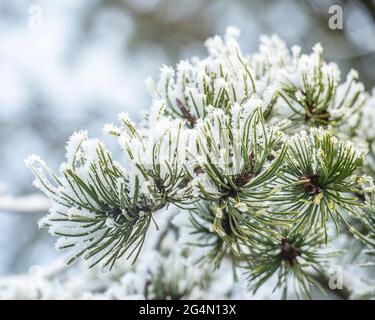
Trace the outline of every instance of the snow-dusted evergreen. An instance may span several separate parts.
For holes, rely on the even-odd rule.
[[[25,161],[36,177],[34,184],[54,202],[49,214],[40,221],[40,226],[47,227],[51,234],[58,236],[57,247],[68,250],[67,263],[82,257],[92,266],[97,265],[110,272],[102,274],[95,268],[93,282],[102,284],[104,294],[95,297],[118,298],[248,298],[251,293],[271,285],[287,296],[289,292],[301,298],[310,296],[313,287],[322,287],[321,279],[327,282],[329,264],[336,263],[343,237],[359,246],[361,259],[367,263],[375,243],[375,225],[372,177],[375,173],[374,140],[375,98],[366,92],[355,70],[343,77],[336,63],[324,61],[322,48],[318,43],[310,54],[302,54],[299,47],[288,48],[277,36],[261,37],[260,51],[246,56],[238,44],[239,30],[229,26],[224,38],[216,36],[206,41],[209,56],[180,62],[175,68],[162,66],[158,81],[146,80],[152,99],[152,104],[141,125],[134,124],[125,113],[119,115],[117,123],[105,125],[103,131],[117,140],[123,155],[115,159],[101,140],[89,138],[86,130],[73,134],[67,144],[66,158],[58,173],[53,172],[38,156],[31,156]],[[57,297],[52,296],[53,287],[42,276],[43,290],[34,288],[19,294],[16,279],[4,286],[10,296],[24,295],[39,298],[89,297],[96,290],[87,288],[84,295],[60,284]],[[80,272],[88,278],[87,271]]]

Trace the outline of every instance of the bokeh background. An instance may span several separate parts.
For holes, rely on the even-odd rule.
[[[150,101],[143,81],[149,76],[157,78],[159,67],[164,64],[173,65],[180,60],[196,55],[201,56],[205,55],[204,40],[215,34],[222,34],[227,25],[233,25],[242,29],[241,44],[245,52],[257,51],[260,34],[278,34],[290,46],[298,43],[306,52],[318,41],[324,46],[326,60],[336,60],[345,74],[351,67],[357,69],[367,89],[371,90],[375,83],[375,0],[332,1],[324,0],[151,0],[20,0],[14,1],[0,0],[0,276],[26,272],[31,265],[48,263],[60,255],[55,251],[52,238],[43,230],[38,230],[37,223],[49,204],[37,194],[31,183],[33,178],[26,168],[23,161],[26,156],[33,153],[40,154],[54,169],[63,161],[65,141],[73,131],[86,128],[91,136],[101,136],[102,125],[107,122],[115,121],[118,113],[124,109],[136,120],[140,119],[141,111],[148,108]],[[330,30],[329,25],[329,7],[335,3],[343,8],[344,30]]]

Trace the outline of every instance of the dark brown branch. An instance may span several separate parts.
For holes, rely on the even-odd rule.
[[[335,295],[339,298],[343,300],[350,300],[351,294],[352,293],[350,289],[343,284],[342,289],[331,289],[329,286],[329,281],[328,277],[322,275],[316,274],[310,274],[310,276],[326,290],[331,293]]]
[[[191,114],[189,109],[187,107],[180,99],[176,99],[176,102],[178,107],[182,113],[182,118],[184,119],[189,123],[189,127],[192,128],[195,126],[196,122],[196,117],[195,117]]]

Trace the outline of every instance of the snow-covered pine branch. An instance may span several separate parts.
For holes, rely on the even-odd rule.
[[[362,246],[374,246],[373,203],[369,200],[373,191],[373,140],[375,131],[368,119],[373,118],[374,98],[369,98],[355,71],[351,71],[342,82],[338,65],[324,61],[322,48],[318,43],[310,54],[301,54],[301,49],[295,45],[291,50],[276,36],[262,37],[259,52],[247,55],[242,52],[238,42],[239,30],[229,26],[224,38],[216,36],[206,41],[209,56],[180,62],[176,68],[162,66],[159,81],[148,80],[147,84],[153,99],[152,105],[142,125],[138,127],[123,112],[119,117],[119,125],[111,124],[104,125],[104,132],[116,138],[125,156],[116,162],[101,140],[89,139],[85,131],[74,133],[67,145],[66,159],[57,175],[38,157],[32,156],[25,161],[36,176],[34,184],[53,200],[54,206],[40,224],[59,237],[56,247],[69,249],[68,263],[80,257],[90,260],[90,266],[99,263],[111,270],[121,258],[144,258],[140,252],[150,228],[156,225],[155,216],[163,215],[169,206],[177,207],[189,232],[178,232],[179,240],[193,257],[202,254],[195,261],[212,270],[229,261],[237,272],[247,274],[250,288],[256,290],[272,277],[278,278],[276,287],[286,290],[292,283],[299,297],[309,296],[310,286],[316,284],[309,272],[313,270],[323,274],[331,258],[330,244],[342,231],[349,237],[363,242]],[[185,274],[180,276],[189,282],[189,275]],[[162,268],[157,272],[167,275]]]

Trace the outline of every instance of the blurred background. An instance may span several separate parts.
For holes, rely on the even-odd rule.
[[[47,160],[49,165],[56,169],[63,160],[65,142],[72,132],[81,129],[88,129],[90,136],[101,136],[102,124],[116,120],[117,114],[123,110],[129,113],[135,120],[139,120],[142,109],[148,109],[150,102],[143,80],[150,76],[157,79],[159,67],[164,64],[174,65],[181,59],[205,55],[204,40],[213,35],[223,33],[227,25],[234,25],[242,29],[240,42],[245,53],[257,50],[261,34],[278,34],[290,46],[298,43],[306,52],[318,41],[324,46],[326,60],[336,60],[345,75],[350,68],[356,68],[367,89],[371,90],[375,83],[375,0],[332,1],[324,0],[209,0],[33,0],[22,0],[14,1],[0,0],[0,276],[25,272],[33,265],[46,263],[55,259],[58,255],[54,248],[54,239],[37,227],[37,221],[45,212],[49,203],[37,194],[31,183],[33,178],[26,168],[23,161],[27,155],[35,153]],[[343,30],[329,29],[329,7],[334,4],[343,7]]]

